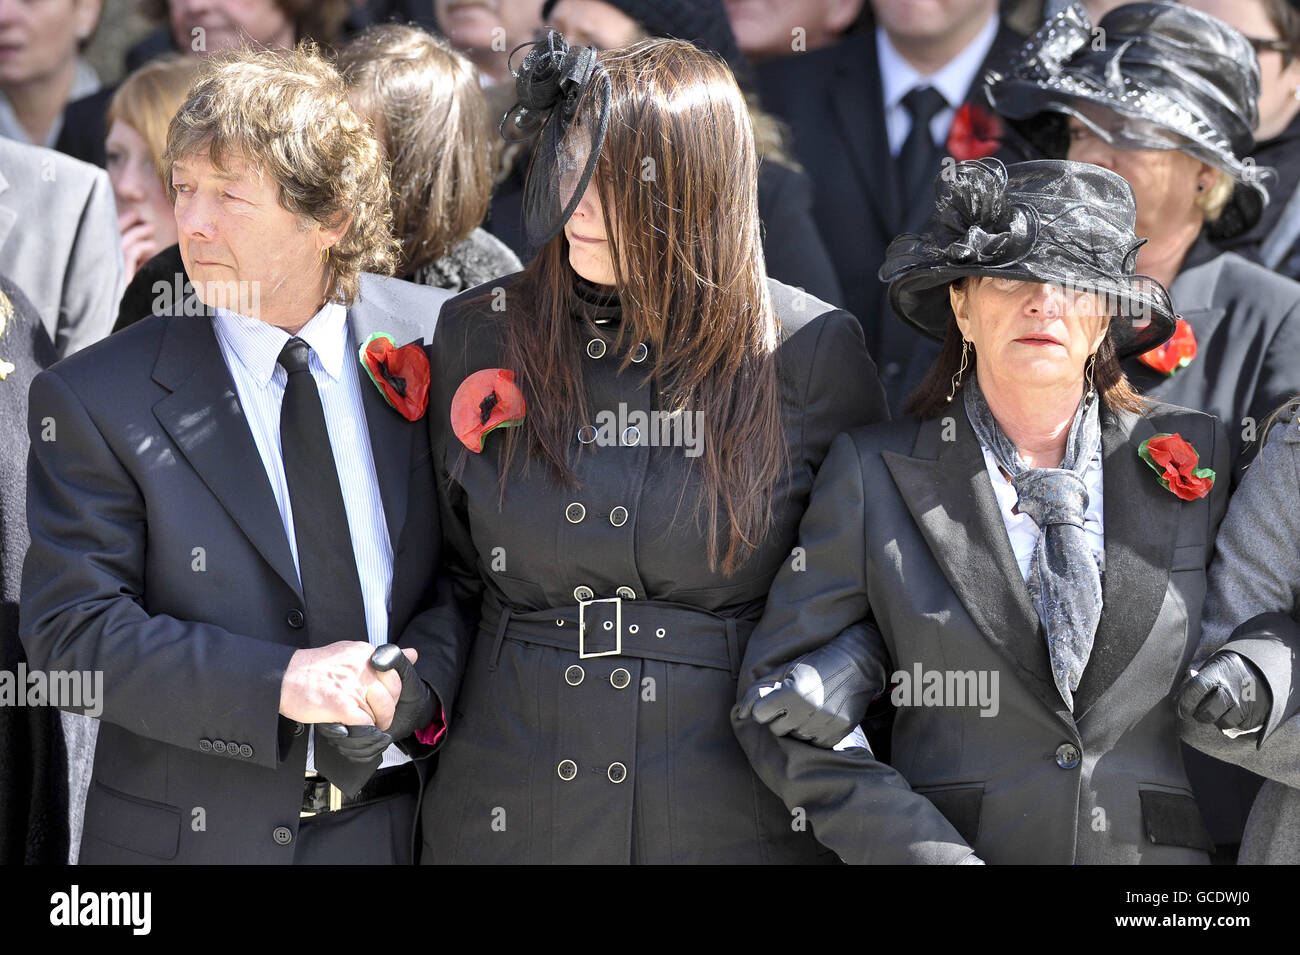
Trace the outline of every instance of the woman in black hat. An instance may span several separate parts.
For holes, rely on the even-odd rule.
[[[744,98],[725,64],[684,41],[650,40],[599,55],[551,33],[524,56],[518,79],[519,104],[502,126],[511,137],[537,136],[523,206],[528,241],[541,250],[522,272],[466,292],[444,305],[431,348],[432,380],[428,414],[442,506],[443,554],[463,599],[481,619],[422,816],[425,862],[722,863],[834,861],[754,777],[728,722],[744,641],[759,616],[771,579],[788,557],[812,481],[833,438],[844,429],[886,418],[884,395],[853,317],[764,275],[754,176],[756,157]]]
[[[1167,285],[1182,322],[1166,347],[1127,359],[1124,370],[1137,389],[1162,400],[1215,414],[1225,423],[1232,446],[1232,486],[1257,448],[1258,424],[1300,388],[1300,286],[1214,244],[1249,231],[1260,219],[1274,174],[1252,157],[1260,83],[1259,64],[1248,40],[1221,21],[1177,3],[1126,4],[1103,16],[1095,32],[1083,9],[1073,6],[1046,24],[1025,46],[1005,77],[995,78],[987,90],[992,105],[1048,155],[1095,163],[1126,177],[1137,198],[1138,232],[1149,240],[1138,255],[1138,267]]]
[[[881,274],[898,315],[944,345],[937,363],[899,422],[854,430],[836,439],[818,475],[797,539],[805,569],[782,567],[746,653],[733,725],[757,772],[791,808],[801,807],[819,840],[850,862],[995,863],[1190,863],[1206,861],[1207,840],[1184,774],[1170,693],[1194,646],[1213,536],[1227,500],[1227,483],[1213,478],[1228,458],[1223,428],[1207,415],[1140,399],[1126,382],[1120,360],[1163,343],[1175,327],[1168,297],[1158,282],[1134,273],[1133,195],[1119,175],[1081,162],[961,162],[935,182],[940,196],[928,233],[895,239]],[[885,695],[896,709],[890,766],[851,741],[825,748],[861,718],[864,700]],[[846,649],[839,632],[858,621],[870,625],[873,638]]]
[[[755,95],[746,95],[760,159],[757,177],[759,213],[763,229],[763,247],[768,275],[837,306],[842,302],[842,292],[829,254],[814,221],[812,211],[812,184],[786,152],[783,132],[775,118],[761,111]],[[543,18],[571,41],[601,49],[619,48],[649,37],[670,37],[686,40],[723,58],[733,68],[743,89],[748,86],[747,70],[720,0],[550,0],[542,8]],[[493,200],[491,229],[508,242],[517,241],[519,192],[523,171],[502,184]]]

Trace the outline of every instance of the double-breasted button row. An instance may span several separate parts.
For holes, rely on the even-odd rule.
[[[1063,769],[1072,769],[1079,765],[1081,758],[1081,754],[1078,748],[1074,744],[1066,742],[1057,747],[1055,754],[1056,764]]]
[[[598,338],[593,338],[586,344],[586,354],[593,359],[601,359],[607,354],[607,345],[604,339]],[[644,362],[648,356],[648,347],[643,343],[638,343],[631,352],[631,361],[638,364]]]
[[[595,595],[591,587],[584,585],[580,585],[574,588],[573,595],[575,600],[581,602],[592,600]],[[620,586],[616,591],[616,596],[624,600],[633,600],[637,599],[636,591],[632,588],[627,586]],[[563,626],[563,620],[557,618],[556,625]]]
[[[572,524],[579,524],[586,518],[586,506],[579,502],[572,502],[566,506],[564,514],[567,521]],[[616,527],[621,527],[627,522],[629,515],[627,508],[621,505],[613,508],[609,513],[608,518],[611,524]]]
[[[586,445],[592,444],[598,436],[598,430],[594,425],[588,424],[582,426],[578,429],[577,436],[579,443]],[[628,426],[621,435],[621,443],[625,446],[635,446],[640,443],[641,435],[640,429],[634,426]]]
[[[629,686],[631,679],[631,674],[627,669],[620,667],[612,671],[609,677],[609,682],[615,689],[622,690]],[[576,664],[568,666],[564,672],[565,681],[568,685],[576,687],[583,683],[586,674],[582,666]]]
[[[254,751],[251,745],[247,743],[230,742],[219,739],[210,739],[204,738],[199,741],[199,751],[205,753],[212,753],[240,758],[250,759],[254,756]]]
[[[610,782],[617,784],[622,782],[627,778],[628,772],[624,763],[615,761],[606,768],[606,775]],[[567,782],[575,779],[578,771],[576,763],[571,759],[563,759],[557,766],[557,774],[560,779]]]

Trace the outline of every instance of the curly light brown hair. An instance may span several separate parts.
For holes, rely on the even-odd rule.
[[[176,200],[169,174],[175,161],[204,151],[219,170],[230,157],[240,157],[277,183],[280,206],[310,222],[332,229],[351,218],[346,231],[328,253],[329,297],[350,306],[358,294],[361,271],[392,274],[399,248],[390,231],[389,179],[382,148],[351,108],[345,86],[337,70],[320,56],[314,44],[301,44],[294,50],[236,50],[216,55],[207,61],[169,127],[163,165],[169,196]]]

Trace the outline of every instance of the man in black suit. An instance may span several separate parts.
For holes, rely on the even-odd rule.
[[[790,37],[791,54],[766,60],[757,68],[763,105],[790,124],[797,157],[814,182],[814,216],[836,267],[847,309],[859,317],[895,414],[938,354],[933,346],[890,315],[883,285],[876,276],[890,241],[900,233],[919,230],[933,205],[932,184],[946,154],[962,160],[993,152],[995,146],[952,137],[954,119],[965,102],[982,103],[983,73],[1007,60],[1021,39],[999,20],[997,0],[947,0],[941,17],[912,0],[872,0],[860,26],[833,44],[815,47],[813,30]],[[731,0],[729,8],[736,19],[748,0]]]
[[[410,862],[427,759],[449,720],[468,639],[466,624],[438,576],[440,527],[420,382],[429,368],[423,347],[447,293],[366,273],[391,268],[394,252],[385,217],[389,188],[381,151],[347,105],[346,91],[333,67],[306,52],[244,52],[200,77],[170,128],[167,160],[185,270],[214,318],[185,303],[174,314],[146,319],[37,376],[30,391],[28,493],[31,540],[23,576],[19,633],[34,669],[102,672],[101,726],[83,831],[80,860],[87,863]],[[414,664],[371,658],[377,645],[400,644]],[[408,364],[368,344],[380,332],[391,337]]]

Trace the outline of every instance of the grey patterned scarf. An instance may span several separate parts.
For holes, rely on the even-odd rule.
[[[966,412],[975,433],[1009,477],[1017,493],[1019,510],[1033,520],[1041,532],[1031,560],[1027,583],[1031,599],[1044,626],[1054,681],[1067,707],[1073,712],[1073,692],[1077,689],[1092,648],[1102,608],[1101,574],[1083,527],[1089,496],[1082,474],[1101,445],[1097,397],[1085,396],[1074,416],[1060,468],[1032,468],[1025,466],[990,410],[974,376],[963,389]]]

